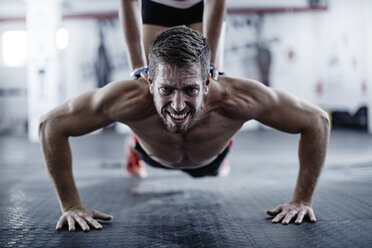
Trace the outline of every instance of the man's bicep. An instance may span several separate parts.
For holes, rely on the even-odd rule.
[[[294,96],[282,91],[275,89],[267,89],[270,91],[270,95],[269,100],[265,103],[266,105],[263,109],[262,113],[255,119],[264,124],[279,130],[290,133],[298,133],[305,128],[308,124],[309,120],[316,109],[316,107],[310,104],[305,102]]]

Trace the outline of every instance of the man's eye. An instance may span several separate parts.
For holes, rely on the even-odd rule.
[[[172,91],[173,90],[169,87],[161,87],[160,89],[162,93],[166,94],[170,94]]]
[[[187,87],[189,88],[185,88],[187,89],[185,90],[187,94],[193,94],[197,92],[198,88],[196,87]]]

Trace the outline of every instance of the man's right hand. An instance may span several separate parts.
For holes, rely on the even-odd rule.
[[[65,224],[68,224],[68,227],[69,231],[75,231],[75,225],[76,221],[79,224],[83,231],[88,232],[90,229],[89,225],[93,226],[94,228],[98,230],[102,229],[102,225],[95,220],[96,219],[107,220],[112,220],[113,216],[105,214],[95,210],[93,210],[82,208],[73,208],[75,209],[65,210],[57,223],[56,229],[61,230]]]

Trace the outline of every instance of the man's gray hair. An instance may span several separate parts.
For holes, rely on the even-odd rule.
[[[205,38],[199,32],[184,26],[175,26],[159,33],[151,42],[149,50],[149,74],[154,79],[157,74],[157,69],[159,64],[166,64],[177,67],[187,66],[197,64],[200,68],[203,81],[204,83],[207,79],[210,69],[210,59],[211,55],[210,48]]]

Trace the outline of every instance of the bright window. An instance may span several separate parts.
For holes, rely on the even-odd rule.
[[[58,49],[63,49],[67,48],[69,41],[69,34],[67,29],[65,28],[59,28],[56,35],[56,45]]]
[[[4,62],[5,66],[12,67],[17,67],[24,66],[26,61],[26,32],[24,31],[7,31],[3,33],[3,54]]]

